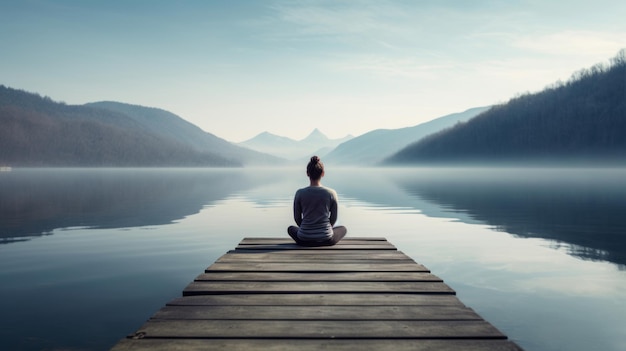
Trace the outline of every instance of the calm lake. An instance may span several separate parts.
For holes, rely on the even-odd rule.
[[[292,223],[291,203],[296,189],[308,184],[304,166],[294,169],[18,169],[0,175],[0,350],[107,350],[126,335],[132,333],[169,300],[180,296],[184,287],[220,256],[233,248],[244,237],[286,236],[286,227]],[[384,236],[400,250],[429,268],[457,292],[459,298],[526,350],[626,350],[626,169],[488,169],[484,168],[328,169],[322,183],[337,190],[340,199],[339,224],[347,226],[349,236]]]

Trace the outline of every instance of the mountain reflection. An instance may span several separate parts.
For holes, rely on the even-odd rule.
[[[199,212],[202,208],[226,197],[234,192],[254,185],[254,181],[262,181],[235,170],[165,169],[22,169],[0,175],[1,194],[0,199],[0,243],[20,241],[30,237],[46,235],[59,228],[79,227],[100,228],[119,228],[167,224]]]
[[[585,259],[609,261],[626,267],[626,170],[548,169],[414,169],[393,170],[351,169],[331,169],[326,179],[328,184],[347,197],[386,207],[399,208],[413,208],[430,217],[450,217],[466,223],[484,223],[494,228],[517,236],[550,239],[554,248],[567,250],[569,254]],[[95,228],[121,228],[165,225],[182,219],[235,194],[244,194],[262,207],[284,206],[287,214],[294,190],[305,185],[303,172],[265,171],[233,169],[20,169],[0,175],[0,243],[10,243],[53,233],[55,229],[78,227]]]
[[[572,255],[585,259],[608,261],[626,266],[626,178],[625,170],[537,169],[520,170],[510,169],[468,169],[435,173],[431,171],[411,171],[395,178],[395,182],[404,190],[413,196],[439,205],[450,213],[460,212],[475,220],[481,221],[495,228],[522,237],[546,238],[555,241],[554,247],[562,246]],[[464,216],[458,216],[462,221]]]

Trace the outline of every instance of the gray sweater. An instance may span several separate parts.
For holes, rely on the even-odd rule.
[[[336,193],[333,189],[322,186],[310,186],[298,190],[295,195],[294,202],[294,218],[299,227],[298,238],[304,241],[325,241],[331,239],[333,235],[333,226],[337,219],[337,214],[338,198]]]

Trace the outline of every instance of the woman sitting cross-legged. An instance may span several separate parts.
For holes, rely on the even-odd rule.
[[[342,226],[334,227],[338,214],[338,199],[335,190],[321,185],[321,179],[324,175],[324,166],[318,156],[313,156],[307,166],[307,175],[310,181],[310,185],[300,189],[296,192],[293,205],[294,217],[297,226],[288,226],[288,233],[297,244],[304,246],[329,246],[334,245],[338,242],[346,235],[347,231],[346,227]]]

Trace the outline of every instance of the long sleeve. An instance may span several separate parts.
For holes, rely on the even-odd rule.
[[[301,226],[303,218],[302,217],[302,209],[301,202],[299,196],[299,192],[296,192],[296,194],[294,198],[293,209],[293,213],[294,219],[297,225]]]
[[[330,210],[330,218],[329,218],[331,226],[334,226],[337,220],[338,216],[338,202],[336,194],[332,197],[329,210]]]

